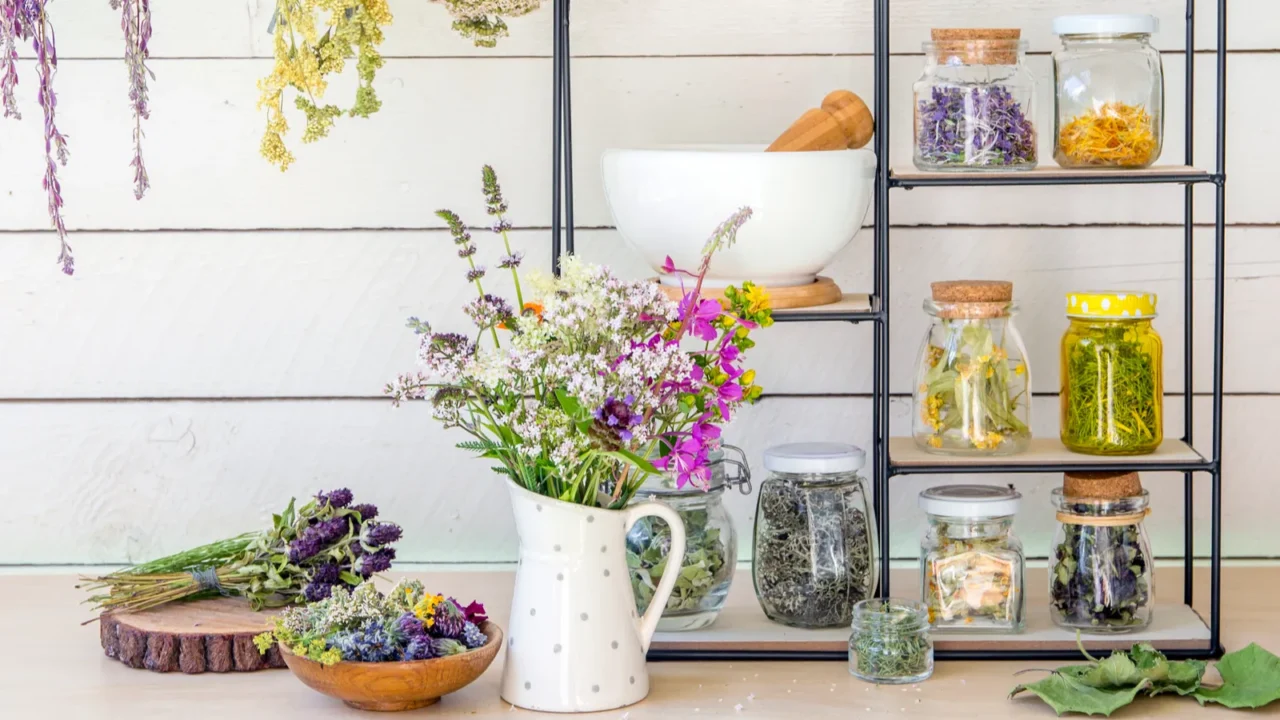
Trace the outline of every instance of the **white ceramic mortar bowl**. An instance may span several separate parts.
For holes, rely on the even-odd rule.
[[[873,195],[875,156],[869,149],[786,153],[763,153],[765,146],[713,145],[644,149],[609,149],[603,154],[602,167],[607,199],[618,230],[667,284],[679,285],[679,278],[665,276],[659,271],[668,255],[679,268],[695,271],[703,246],[715,228],[741,206],[751,206],[754,215],[741,230],[734,248],[716,254],[704,284],[714,288],[749,280],[770,288],[811,284],[822,269],[857,236]]]

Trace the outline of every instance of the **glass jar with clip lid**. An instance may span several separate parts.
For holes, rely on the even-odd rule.
[[[659,621],[658,629],[665,632],[695,630],[713,624],[725,605],[737,561],[737,532],[723,501],[726,490],[735,487],[744,495],[751,493],[751,474],[742,449],[715,440],[709,452],[711,475],[705,487],[690,483],[680,489],[672,476],[654,475],[638,491],[633,502],[659,501],[674,509],[684,522],[687,538],[685,555],[678,569],[680,576]],[[671,535],[670,527],[661,518],[644,517],[630,529],[626,537],[627,561],[638,612],[643,614],[668,566]],[[724,457],[727,451],[737,457]]]

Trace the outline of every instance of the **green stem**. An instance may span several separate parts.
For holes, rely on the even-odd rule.
[[[522,312],[524,307],[521,287],[517,270],[514,264],[510,269],[512,274],[517,298],[517,313]],[[500,234],[503,240],[506,252],[509,257],[513,257],[507,230],[503,229]],[[499,226],[505,228],[506,224],[504,220],[504,215],[500,213],[497,215]]]

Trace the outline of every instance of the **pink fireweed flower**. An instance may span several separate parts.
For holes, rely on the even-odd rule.
[[[730,381],[734,380],[741,376],[744,371],[736,365],[740,357],[741,353],[738,347],[726,342],[720,349],[718,362],[720,368],[728,377]]]
[[[707,473],[706,462],[707,458],[705,445],[698,439],[691,435],[673,447],[671,453],[658,459],[654,464],[657,467],[675,475],[677,487],[682,488],[692,480],[701,479],[705,482]]]
[[[726,382],[717,389],[717,400],[719,409],[723,420],[727,422],[730,418],[729,404],[741,401],[743,396],[742,386],[731,380]]]
[[[690,334],[694,335],[707,342],[715,340],[718,334],[712,324],[716,320],[723,314],[723,310],[718,301],[706,299],[701,299],[694,302],[693,294],[686,294],[679,307],[679,320],[688,326]]]

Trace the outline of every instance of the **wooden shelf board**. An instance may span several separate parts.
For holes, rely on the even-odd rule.
[[[928,172],[918,170],[913,166],[900,166],[891,169],[892,177],[897,181],[907,183],[922,181],[955,181],[958,185],[968,180],[979,182],[985,179],[1017,179],[1021,178],[1058,179],[1084,182],[1089,179],[1100,179],[1114,181],[1118,178],[1129,179],[1196,175],[1205,180],[1209,179],[1209,172],[1194,167],[1182,165],[1160,165],[1138,170],[1108,169],[1065,169],[1055,165],[1046,165],[1027,171]]]
[[[754,594],[749,568],[738,568],[725,609],[713,625],[696,631],[656,633],[651,646],[653,650],[669,651],[690,650],[809,652],[847,652],[850,631],[848,627],[814,630],[792,628],[772,622],[764,615]],[[1031,569],[1027,571],[1027,623],[1024,632],[1017,634],[971,634],[934,632],[935,650],[960,651],[1021,650],[1074,650],[1077,646],[1075,632],[1058,628],[1051,620],[1047,603],[1046,570]],[[1086,648],[1093,650],[1127,648],[1135,642],[1146,641],[1161,649],[1201,649],[1208,646],[1210,635],[1207,626],[1193,609],[1185,605],[1161,604],[1154,609],[1152,626],[1141,632],[1110,635],[1083,636]],[[894,595],[902,597],[918,597],[919,574],[910,570],[895,570],[892,576]]]
[[[871,295],[863,293],[844,293],[842,299],[832,304],[801,308],[779,309],[773,312],[775,317],[783,317],[802,313],[809,314],[868,313],[872,312]]]
[[[961,470],[964,466],[998,464],[1021,465],[1050,464],[1106,464],[1129,463],[1136,465],[1174,463],[1194,463],[1203,462],[1202,456],[1184,442],[1176,439],[1166,439],[1153,454],[1132,456],[1100,456],[1075,453],[1067,449],[1058,438],[1033,438],[1027,451],[1015,455],[996,457],[980,455],[970,456],[956,456],[929,453],[919,448],[912,437],[891,437],[889,445],[890,460],[894,466],[908,469],[914,466],[928,466],[949,465]]]

